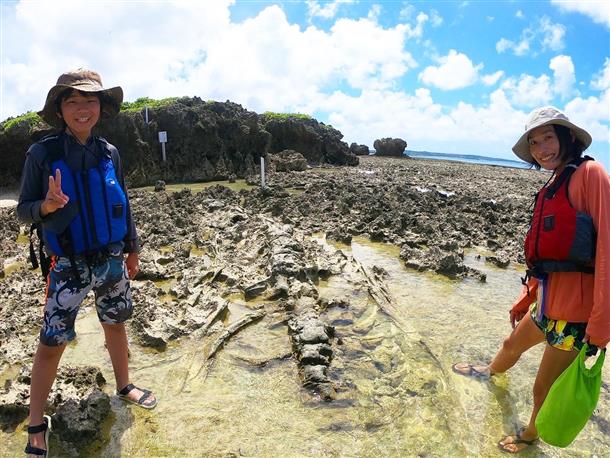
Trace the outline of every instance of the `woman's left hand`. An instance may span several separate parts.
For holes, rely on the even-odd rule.
[[[137,252],[131,252],[127,254],[126,262],[127,271],[129,279],[134,279],[139,271],[139,256]]]
[[[583,343],[587,343],[590,345],[594,345],[600,349],[601,350],[605,350],[606,348],[606,346],[598,345],[596,345],[590,342],[590,336],[587,334],[586,333],[584,337],[582,340]]]

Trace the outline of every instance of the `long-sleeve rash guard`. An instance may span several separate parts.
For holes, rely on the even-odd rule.
[[[592,344],[604,348],[610,341],[610,177],[600,162],[586,161],[573,173],[568,189],[569,199],[575,209],[591,216],[597,233],[597,237],[594,275],[577,272],[554,272],[548,274],[545,314],[550,319],[581,323],[588,323],[586,330]],[[512,310],[518,312],[526,311],[531,303],[535,302],[537,295],[538,281],[533,277],[528,284],[529,290],[524,286],[520,296],[513,305]]]

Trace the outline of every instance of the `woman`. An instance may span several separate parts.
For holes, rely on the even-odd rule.
[[[49,124],[60,129],[59,133],[44,138],[29,148],[24,167],[17,213],[23,221],[41,225],[46,250],[52,259],[47,279],[46,299],[39,345],[34,360],[31,378],[28,441],[25,451],[30,457],[47,455],[50,417],[43,415],[47,398],[57,373],[58,364],[67,343],[76,337],[74,326],[79,306],[89,291],[94,290],[97,313],[103,329],[115,376],[118,395],[126,401],[151,410],[158,401],[149,390],[137,388],[129,381],[127,340],[124,322],[133,314],[129,280],[138,273],[138,240],[130,209],[117,149],[101,138],[92,136],[92,130],[100,118],[114,116],[120,109],[123,93],[120,87],[104,89],[99,74],[89,70],[80,69],[62,74],[47,96],[44,108],[39,114]]]
[[[605,348],[610,340],[610,212],[610,179],[602,164],[581,156],[592,140],[590,135],[583,129],[570,122],[566,115],[554,107],[543,107],[533,111],[528,118],[525,132],[513,147],[513,151],[517,156],[535,167],[553,171],[551,178],[538,194],[530,228],[525,243],[528,271],[522,293],[509,312],[513,330],[489,365],[455,364],[453,370],[462,375],[486,378],[507,371],[518,361],[522,353],[541,342],[545,342],[545,348],[533,388],[534,405],[529,424],[514,434],[504,437],[497,445],[506,452],[517,453],[534,444],[538,437],[535,425],[536,416],[553,383],[576,357],[584,342],[588,342],[593,354],[600,348]]]

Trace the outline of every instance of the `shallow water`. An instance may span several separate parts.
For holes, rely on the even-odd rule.
[[[210,363],[204,360],[213,339],[194,336],[173,344],[161,353],[132,345],[132,379],[138,384],[154,389],[161,402],[153,412],[126,406],[113,398],[113,417],[105,433],[110,443],[92,445],[86,456],[504,456],[494,445],[501,437],[527,421],[531,407],[531,388],[542,349],[533,349],[509,374],[496,377],[493,382],[481,382],[452,374],[451,363],[458,361],[488,361],[509,329],[508,307],[520,288],[519,270],[496,268],[470,254],[466,263],[487,273],[487,284],[472,280],[454,281],[432,274],[423,274],[405,269],[398,258],[398,248],[357,238],[351,246],[335,245],[362,263],[369,272],[374,264],[388,271],[386,283],[398,306],[402,327],[380,310],[365,290],[357,288],[346,275],[319,284],[320,294],[327,297],[349,296],[350,308],[330,308],[322,317],[334,325],[343,344],[334,346],[336,353],[329,373],[339,384],[337,401],[323,402],[301,387],[295,362],[289,356],[291,349],[283,314],[271,312],[276,308],[263,301],[246,302],[238,295],[227,298],[231,304],[224,320],[226,326],[253,309],[265,309],[270,312],[261,320],[234,335]],[[608,387],[602,390],[597,414],[570,448],[563,450],[541,445],[520,456],[607,456],[610,449]],[[66,351],[63,363],[96,365],[102,368],[111,394],[114,379],[94,310],[82,315],[77,322],[78,338]],[[26,438],[21,426],[16,434],[0,433],[2,456],[19,456]],[[604,379],[610,375],[606,365]]]
[[[176,184],[166,184],[165,189],[166,192],[178,192],[186,188],[190,189],[192,193],[196,193],[216,185],[221,185],[235,192],[238,192],[243,189],[249,190],[256,186],[247,184],[245,180],[241,179],[231,183],[228,180],[196,183],[190,183],[186,184],[182,183]],[[153,191],[155,186],[148,186],[137,189],[148,191]]]

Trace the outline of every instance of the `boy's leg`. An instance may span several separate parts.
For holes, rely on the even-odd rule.
[[[112,362],[116,382],[117,390],[120,390],[130,383],[129,377],[128,360],[128,345],[126,332],[124,324],[113,324],[101,323],[104,330],[107,348]],[[140,390],[135,388],[126,395],[136,403],[144,393]],[[152,394],[145,403],[152,404],[155,398]]]
[[[35,356],[31,376],[29,425],[34,426],[43,423],[44,408],[50,391],[56,376],[59,362],[67,343],[75,337],[74,325],[80,304],[91,288],[85,267],[79,265],[77,268],[79,276],[75,275],[74,269],[70,262],[64,258],[54,258],[49,273],[42,329],[40,333],[40,342]],[[29,436],[31,446],[46,449],[44,442],[44,433],[38,433]]]
[[[40,342],[34,359],[31,377],[30,396],[29,425],[38,425],[43,423],[44,408],[50,391],[56,376],[58,365],[66,345],[54,346],[48,346]],[[44,431],[36,434],[29,434],[29,440],[31,445],[41,449],[46,449],[46,445],[44,442]]]
[[[123,323],[117,324],[112,324],[102,323],[102,327],[104,331],[107,350],[110,356],[114,372],[117,389],[121,389],[129,383],[128,364],[128,346],[125,327]]]
[[[110,255],[106,263],[96,270],[96,283],[95,288],[97,312],[105,334],[106,345],[112,362],[117,386],[117,390],[122,390],[130,383],[128,365],[128,344],[124,322],[132,316],[132,303],[130,286],[122,253],[118,252]],[[135,388],[127,395],[129,399],[137,402],[144,393],[139,389]],[[152,393],[145,401],[146,405],[151,405],[157,402]]]

